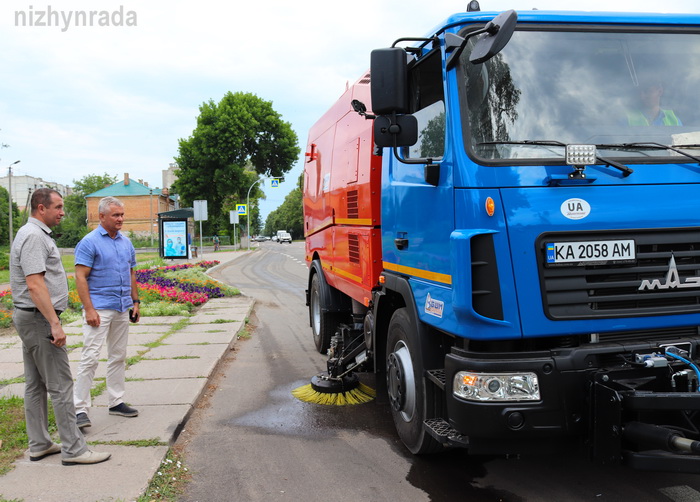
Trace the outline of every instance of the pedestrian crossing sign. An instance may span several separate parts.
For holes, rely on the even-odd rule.
[[[272,178],[271,181],[271,187],[279,187],[280,180],[275,178]]]
[[[237,204],[236,207],[236,211],[239,216],[242,215],[247,215],[247,204]]]

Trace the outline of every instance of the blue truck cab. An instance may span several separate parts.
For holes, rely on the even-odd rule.
[[[697,472],[700,465],[700,372],[696,364],[700,340],[700,27],[700,16],[690,15],[533,11],[521,12],[465,12],[451,16],[424,37],[400,39],[390,48],[372,51],[371,102],[354,108],[373,121],[375,155],[381,155],[381,280],[366,306],[353,304],[348,332],[364,332],[364,341],[352,360],[336,354],[332,364],[359,369],[357,353],[361,351],[364,367],[385,374],[390,405],[399,436],[412,453],[425,453],[458,446],[477,454],[527,453],[573,443],[588,445],[592,458],[603,463],[624,463],[635,468]]]

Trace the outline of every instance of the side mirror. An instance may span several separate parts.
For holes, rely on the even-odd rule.
[[[401,114],[407,113],[408,108],[407,63],[407,56],[404,49],[396,47],[390,48],[372,50],[370,69],[372,110],[375,115],[386,115],[394,113]]]
[[[482,29],[470,33],[463,39],[456,35],[446,34],[446,51],[451,52],[446,62],[446,67],[449,70],[455,66],[467,44],[468,40],[475,36],[479,36],[470,56],[471,63],[478,64],[485,62],[500,52],[505,46],[511,38],[517,23],[517,13],[513,10],[509,10],[498,15]]]
[[[399,115],[394,117],[390,116],[379,116],[374,119],[373,129],[374,133],[374,142],[379,147],[398,147],[414,145],[418,139],[418,130],[417,119],[412,115]]]
[[[490,59],[501,51],[511,38],[517,23],[517,14],[513,9],[500,14],[487,24],[485,28],[486,33],[480,36],[475,45],[470,55],[470,62],[474,64],[480,64]]]

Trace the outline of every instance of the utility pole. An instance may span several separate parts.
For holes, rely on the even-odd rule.
[[[9,245],[11,250],[13,240],[13,222],[12,199],[12,166],[20,162],[20,160],[18,160],[8,166],[8,185],[9,207]]]

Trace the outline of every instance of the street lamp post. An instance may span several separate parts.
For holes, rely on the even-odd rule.
[[[149,222],[150,230],[150,243],[151,249],[153,246],[153,238],[154,240],[153,231],[153,189],[150,189],[150,196],[149,194],[150,206]]]
[[[20,162],[20,160],[18,160],[8,166],[8,184],[9,206],[9,243],[11,249],[13,240],[13,222],[12,199],[12,166]]]
[[[264,182],[265,178],[263,177],[255,181],[250,187],[248,191],[247,198],[247,206],[246,204],[248,214],[247,215],[247,232],[248,248],[249,252],[251,248],[250,239],[250,219],[251,213],[249,201],[250,191],[257,183]]]

